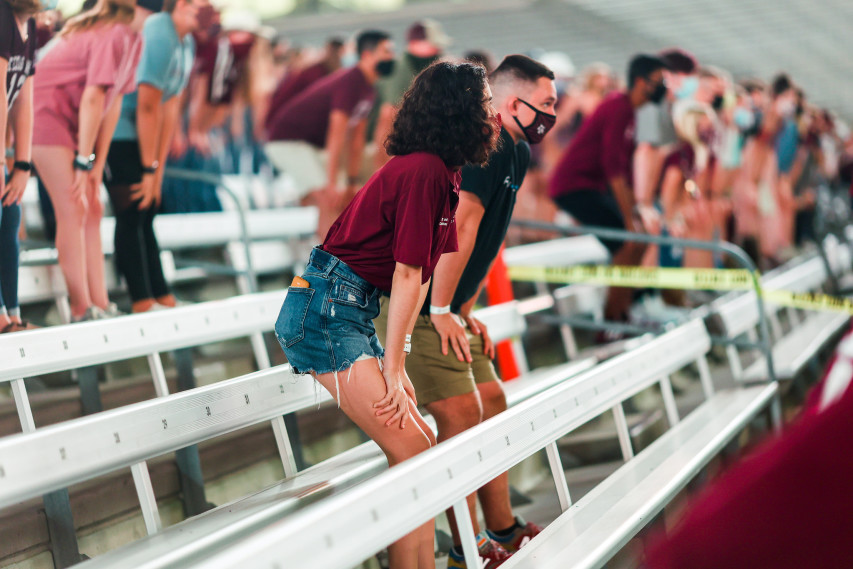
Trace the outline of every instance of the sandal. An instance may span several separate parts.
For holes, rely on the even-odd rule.
[[[16,322],[12,321],[1,330],[0,329],[0,334],[31,330],[38,329],[39,327],[32,324],[27,321],[22,320],[21,322]]]

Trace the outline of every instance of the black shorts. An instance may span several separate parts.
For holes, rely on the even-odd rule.
[[[111,142],[107,159],[107,166],[104,176],[105,185],[129,186],[140,183],[142,178],[142,167],[138,140],[120,140]]]
[[[554,200],[560,208],[568,213],[580,224],[620,230],[626,230],[624,219],[615,197],[609,192],[605,193],[597,190],[576,190],[558,197]],[[599,239],[608,250],[612,256],[625,245],[623,241]]]

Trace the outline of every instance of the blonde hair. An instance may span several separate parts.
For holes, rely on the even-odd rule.
[[[611,77],[614,75],[611,67],[605,63],[600,62],[596,62],[588,65],[582,70],[580,83],[583,90],[591,90],[594,79],[599,76],[606,76]]]
[[[43,10],[43,7],[40,0],[6,0],[13,12],[16,16],[29,15],[33,15]]]
[[[91,9],[81,13],[69,19],[63,28],[60,35],[65,36],[88,30],[98,25],[104,25],[120,23],[129,24],[133,19],[137,0],[98,0],[97,4]]]
[[[694,101],[684,101],[676,104],[673,110],[673,123],[678,136],[693,147],[695,155],[697,170],[703,170],[710,160],[711,151],[700,138],[699,125],[702,118],[707,118],[713,123],[717,122],[712,108],[707,104]]]

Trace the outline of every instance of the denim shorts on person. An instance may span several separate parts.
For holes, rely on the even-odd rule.
[[[353,272],[343,261],[316,247],[312,252],[302,278],[308,282],[308,288],[290,286],[275,326],[276,336],[294,372],[301,374],[311,373],[320,374],[345,371],[360,359],[384,357],[384,351],[376,335],[373,320],[379,313],[379,301],[381,291]]]

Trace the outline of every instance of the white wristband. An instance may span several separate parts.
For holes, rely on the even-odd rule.
[[[430,304],[430,314],[434,314],[438,315],[450,313],[451,309],[450,305],[439,307]]]
[[[411,353],[412,346],[411,342],[405,342],[404,345],[403,349],[404,353]]]
[[[411,334],[406,334],[405,336],[405,340],[404,340],[406,343],[410,343],[412,338]]]

